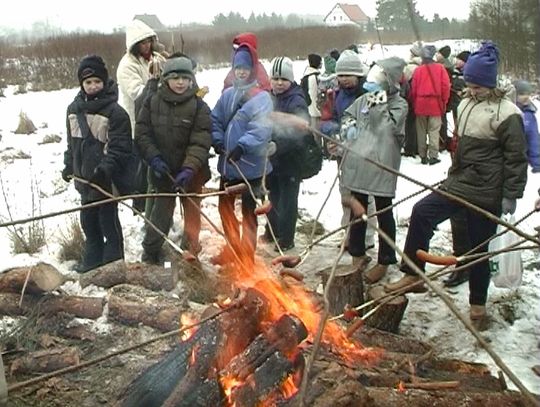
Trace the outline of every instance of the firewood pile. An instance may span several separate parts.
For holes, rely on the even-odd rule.
[[[340,406],[526,406],[526,401],[520,393],[508,390],[502,375],[493,376],[486,365],[442,358],[426,343],[364,325],[347,337],[347,325],[338,321],[327,323],[315,360],[308,371],[306,362],[313,351],[322,304],[320,296],[305,287],[302,282],[288,275],[259,278],[241,285],[231,279],[231,271],[224,270],[216,282],[199,270],[199,278],[205,278],[204,286],[212,286],[214,302],[196,315],[199,323],[181,339],[177,338],[172,349],[151,365],[143,364],[136,374],[122,376],[123,388],[107,398],[107,404],[120,407],[187,406]],[[170,269],[115,262],[83,275],[79,282],[82,287],[93,284],[107,289],[107,296],[96,298],[68,295],[59,288],[67,280],[50,265],[40,264],[32,267],[12,269],[0,274],[0,315],[30,319],[39,308],[41,314],[52,319],[62,314],[67,328],[53,333],[80,339],[81,348],[56,346],[53,339],[41,349],[31,351],[20,349],[3,357],[8,373],[8,388],[22,381],[25,377],[77,366],[86,361],[82,346],[84,340],[94,340],[96,334],[75,325],[68,329],[67,319],[106,317],[110,325],[147,326],[161,333],[181,328],[180,315],[189,310],[187,301],[166,294],[191,271],[181,270],[176,265]],[[307,386],[302,390],[302,380],[307,374]],[[76,380],[68,373],[64,381]]]

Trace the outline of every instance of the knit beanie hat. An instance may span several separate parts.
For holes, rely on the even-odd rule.
[[[271,65],[271,71],[270,75],[272,79],[282,78],[294,83],[293,63],[291,59],[287,57],[277,57],[272,60]]]
[[[469,51],[463,51],[459,53],[458,53],[456,57],[456,59],[458,59],[464,62],[467,62],[468,59],[471,54],[471,52]]]
[[[253,62],[252,58],[251,53],[247,47],[245,46],[240,46],[235,52],[233,60],[233,68],[242,67],[246,67],[250,69],[254,68],[253,67]]]
[[[420,41],[415,41],[417,42],[413,43],[410,49],[410,53],[415,57],[417,57],[421,56],[422,44]]]
[[[446,45],[439,49],[438,52],[445,58],[449,58],[451,51],[451,50],[450,46]]]
[[[499,57],[499,52],[497,47],[492,41],[484,41],[479,50],[471,54],[467,62],[464,67],[463,74],[465,82],[471,83],[488,88],[495,88],[497,85],[497,72]]]
[[[420,55],[423,61],[428,61],[433,60],[433,58],[436,52],[436,50],[435,46],[431,45],[424,45],[421,50],[421,51]]]
[[[77,74],[80,86],[84,80],[91,77],[96,77],[100,79],[106,85],[108,81],[108,72],[106,68],[105,64],[103,60],[100,56],[94,55],[90,55],[83,58],[80,63],[78,69]]]
[[[194,78],[193,67],[193,63],[189,58],[185,57],[173,57],[175,58],[168,59],[164,62],[162,72],[162,76],[163,80],[176,79],[182,75],[186,75],[193,79]]]
[[[514,82],[514,86],[516,90],[516,94],[519,95],[528,95],[532,94],[533,90],[533,89],[532,85],[528,82],[524,80],[518,80]]]
[[[368,69],[362,62],[358,54],[351,50],[344,50],[341,54],[339,58],[336,63],[336,74],[339,75],[366,76]]]
[[[320,55],[316,54],[309,54],[308,57],[309,66],[316,69],[320,68],[322,62],[322,58]]]

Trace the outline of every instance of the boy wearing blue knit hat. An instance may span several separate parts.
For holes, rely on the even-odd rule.
[[[468,89],[458,107],[458,145],[447,177],[440,189],[479,207],[497,216],[514,213],[517,199],[522,197],[527,179],[527,149],[521,113],[515,104],[507,98],[502,90],[496,88],[499,53],[495,44],[489,41],[483,43],[479,50],[471,54],[464,68],[464,76]],[[460,211],[465,211],[468,227],[467,233],[472,247],[480,247],[474,253],[484,253],[488,251],[487,243],[496,232],[497,224],[476,211],[435,191],[414,204],[404,249],[404,253],[423,271],[426,263],[417,257],[416,252],[420,249],[427,251],[436,226]],[[490,275],[488,260],[470,265],[469,291],[470,315],[471,323],[479,330],[487,329],[489,321],[486,310],[486,306]],[[400,281],[384,286],[388,292],[415,284],[408,292],[425,292],[420,276],[403,262],[400,269],[406,274]]]

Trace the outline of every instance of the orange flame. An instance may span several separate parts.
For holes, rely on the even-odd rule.
[[[192,315],[188,313],[182,313],[180,318],[181,322],[181,337],[182,341],[186,341],[197,331],[198,327],[193,325],[198,322],[196,318]]]
[[[293,375],[289,375],[285,381],[282,386],[282,393],[285,398],[288,399],[295,395],[297,393],[298,389],[294,381]]]
[[[397,385],[396,388],[398,392],[403,393],[407,390],[406,389],[404,382],[400,380]]]
[[[219,379],[228,402],[230,406],[230,407],[234,407],[235,403],[234,404],[231,398],[234,389],[242,385],[244,383],[243,382],[234,377],[230,376],[223,376],[219,378]]]

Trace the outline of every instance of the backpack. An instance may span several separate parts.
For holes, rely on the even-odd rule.
[[[317,175],[320,171],[322,167],[323,156],[321,148],[316,142],[314,138],[311,134],[305,135],[305,146],[301,154],[300,161],[302,164],[300,170],[300,175],[301,179],[307,179]]]
[[[316,74],[314,73],[311,74],[303,76],[301,80],[300,85],[302,89],[307,106],[311,106],[312,102],[309,92],[309,78],[310,76]]]

